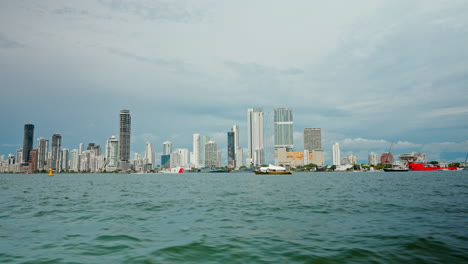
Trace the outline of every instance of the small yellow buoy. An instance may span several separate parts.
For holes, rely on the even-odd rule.
[[[49,170],[48,176],[53,176],[53,171],[54,170],[50,169]]]

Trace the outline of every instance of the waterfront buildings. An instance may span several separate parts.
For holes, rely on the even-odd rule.
[[[368,163],[369,165],[373,165],[374,166],[378,164],[378,155],[376,153],[372,152],[370,154],[369,152],[368,159]]]
[[[144,157],[145,161],[145,170],[150,170],[154,168],[155,162],[155,151],[152,143],[148,142],[146,142],[145,145],[145,153]]]
[[[339,144],[337,141],[336,143],[332,145],[332,151],[333,161],[333,165],[338,166],[342,165],[341,164],[340,149]]]
[[[304,128],[303,133],[304,146],[304,150],[321,150],[322,148],[321,135],[321,128]]]
[[[274,148],[276,149],[281,148],[285,148],[287,152],[292,151],[293,147],[293,115],[292,108],[274,108]]]
[[[190,159],[190,163],[196,168],[200,167],[200,134],[193,134],[193,148],[192,155]]]
[[[205,164],[205,147],[206,143],[210,141],[210,138],[207,136],[201,136],[200,143],[201,148],[200,159],[200,164],[203,165]]]
[[[177,149],[177,151],[173,154],[177,154],[175,155],[173,155],[178,157],[178,162],[172,166],[170,167],[178,167],[187,168],[189,163],[189,150],[187,149]]]
[[[243,165],[243,150],[244,149],[240,148],[239,141],[239,129],[238,125],[233,125],[231,131],[234,132],[234,163],[236,168],[238,168]]]
[[[24,127],[23,147],[23,154],[22,161],[26,163],[28,163],[30,160],[30,151],[31,151],[33,147],[34,131],[34,125],[32,124],[25,124]]]
[[[119,149],[118,151],[119,141],[115,136],[112,136],[107,140],[106,145],[106,149],[105,153],[106,161],[106,171],[114,171],[117,169],[118,165]]]
[[[281,148],[276,148],[274,152],[275,164],[279,166],[287,166],[292,167],[303,166],[304,164],[304,152],[297,152],[287,151],[287,148],[283,147]]]
[[[217,167],[218,165],[218,153],[217,146],[216,142],[212,141],[208,141],[205,145],[205,160],[204,158],[205,163],[204,166],[208,168],[213,167]]]
[[[48,139],[41,137],[37,139],[37,147],[38,151],[37,164],[37,169],[40,170],[46,170],[47,168],[47,160],[49,149],[49,143]]]
[[[129,164],[130,158],[130,149],[131,141],[130,143],[131,135],[131,118],[129,110],[120,110],[119,121],[119,169],[126,170],[130,168]]]
[[[51,156],[50,160],[49,167],[50,168],[54,170],[59,170],[60,168],[60,162],[61,146],[62,138],[61,134],[54,134],[52,137],[52,143]]]
[[[167,141],[163,143],[163,155],[170,155],[172,152],[172,142],[168,141]]]
[[[247,123],[247,129],[248,147],[247,166],[259,166],[265,163],[264,156],[264,127],[263,118],[264,116],[262,108],[248,108]]]
[[[311,163],[315,164],[319,166],[325,166],[325,155],[322,146],[321,128],[304,128],[303,133],[304,149],[305,153],[304,160],[305,158],[304,165],[307,165]]]
[[[72,172],[78,172],[79,170],[79,153],[78,155],[79,150],[77,149],[72,149],[70,152],[70,157],[69,170]]]
[[[228,167],[234,168],[236,166],[235,163],[235,133],[232,131],[228,132],[227,133],[227,155]]]
[[[381,156],[380,158],[381,162],[381,164],[393,164],[394,160],[393,154],[390,152],[384,152]]]
[[[37,170],[38,149],[33,149],[30,151],[29,166],[28,172],[31,173]]]
[[[69,153],[69,149],[65,148],[61,150],[61,156],[59,164],[60,164],[59,169],[60,167],[60,171],[68,171],[69,169]]]

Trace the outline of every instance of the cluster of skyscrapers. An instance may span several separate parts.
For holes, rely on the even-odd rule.
[[[0,156],[0,173],[11,172],[17,173],[49,170],[60,171],[87,172],[106,172],[131,170],[140,171],[150,171],[156,167],[156,154],[152,143],[146,142],[144,155],[135,154],[134,159],[130,158],[131,136],[131,116],[129,110],[121,110],[119,114],[119,126],[118,137],[112,136],[107,139],[104,153],[100,146],[90,142],[85,150],[84,144],[80,143],[78,148],[70,150],[62,147],[62,134],[53,134],[51,140],[41,137],[37,139],[37,147],[33,149],[34,137],[34,124],[28,124],[24,125],[23,148],[17,150],[16,155]],[[300,151],[294,151],[294,124],[292,108],[275,108],[273,117],[274,139],[274,144],[273,148],[275,165],[295,167],[313,163],[319,166],[325,166],[325,156],[322,147],[322,139],[321,128],[303,128],[303,143],[304,149]],[[249,108],[247,112],[247,152],[244,158],[244,150],[240,145],[239,125],[233,125],[227,135],[227,167],[234,168],[260,166],[265,164],[265,125],[263,108]],[[222,161],[222,151],[218,149],[217,143],[209,137],[195,133],[193,137],[192,152],[188,149],[180,148],[173,151],[172,142],[168,141],[164,142],[161,158],[161,169],[180,168],[210,168],[223,166]],[[357,156],[351,155],[341,158],[340,147],[337,141],[332,147],[332,157],[333,165],[345,169],[357,163]],[[424,153],[410,153],[400,155],[400,159],[408,161],[416,161],[425,162],[426,158]],[[380,157],[380,164],[387,164],[395,162],[391,152],[385,152]],[[375,165],[379,164],[379,157],[373,152],[368,155],[368,165]]]
[[[80,143],[78,148],[70,150],[66,148],[62,148],[62,138],[61,134],[53,134],[50,141],[47,138],[41,137],[37,139],[37,148],[33,150],[34,124],[25,124],[24,131],[23,148],[17,150],[16,155],[10,154],[7,159],[0,155],[0,172],[13,172],[18,173],[27,172],[42,171],[51,169],[55,171],[92,172],[97,172],[123,170],[127,170],[132,168],[141,169],[152,169],[155,164],[155,153],[151,143],[146,143],[145,157],[136,156],[134,160],[130,160],[131,117],[129,110],[121,110],[119,116],[119,137],[111,136],[106,143],[105,153],[103,153],[102,148],[94,143],[89,143],[86,149],[84,149],[84,144]]]
[[[0,163],[0,172],[28,172],[45,170],[83,172],[119,171],[132,169],[138,171],[147,171],[155,168],[155,151],[151,142],[146,143],[144,157],[136,153],[134,158],[130,159],[131,135],[131,116],[129,110],[121,110],[119,116],[119,126],[118,137],[112,136],[108,139],[104,150],[94,143],[89,143],[86,150],[82,142],[77,149],[62,148],[62,134],[53,134],[51,140],[41,137],[37,139],[37,148],[33,150],[34,125],[26,124],[24,128],[23,148],[17,151],[16,156],[10,154],[6,160],[1,156]],[[274,155],[276,165],[295,166],[313,163],[324,166],[324,154],[322,148],[320,128],[304,128],[304,151],[294,152],[293,110],[289,108],[275,108],[273,124],[274,128]],[[239,125],[233,125],[227,133],[227,167],[238,168],[242,166],[259,166],[265,164],[265,144],[264,113],[261,108],[249,108],[247,112],[247,154],[244,158],[244,150],[240,145]],[[167,141],[163,143],[163,149],[161,157],[161,169],[180,167],[188,168],[217,167],[222,167],[222,153],[216,142],[209,137],[198,134],[193,134],[193,147],[191,152],[187,149],[172,150],[172,142]]]

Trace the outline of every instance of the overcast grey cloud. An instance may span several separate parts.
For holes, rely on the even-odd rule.
[[[1,112],[0,155],[14,152],[22,140],[22,131],[24,123],[34,123],[36,127],[35,137],[50,137],[54,133],[62,133],[64,146],[75,149],[80,142],[95,142],[104,146],[106,138],[117,133],[119,109],[131,109],[133,121],[132,152],[144,152],[144,141],[151,141],[159,152],[164,141],[172,140],[175,148],[191,148],[191,134],[200,133],[217,139],[219,148],[225,148],[226,143],[222,136],[235,124],[240,125],[242,146],[246,147],[246,110],[251,107],[262,107],[270,118],[273,107],[293,107],[295,123],[295,148],[301,150],[301,130],[306,127],[321,127],[323,131],[323,147],[329,152],[334,141],[341,142],[343,153],[356,153],[359,160],[366,161],[368,151],[380,152],[387,151],[393,141],[395,152],[426,151],[431,159],[455,160],[465,156],[468,131],[468,109],[466,89],[468,78],[468,3],[464,1],[374,1],[268,1],[264,0],[244,1],[161,1],[91,0],[75,2],[51,1],[7,0],[0,3],[0,66]]]

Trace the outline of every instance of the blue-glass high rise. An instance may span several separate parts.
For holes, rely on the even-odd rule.
[[[29,162],[30,160],[30,151],[31,151],[33,147],[34,129],[34,125],[32,124],[25,124],[24,127],[23,149],[23,157],[22,161],[25,162]]]

